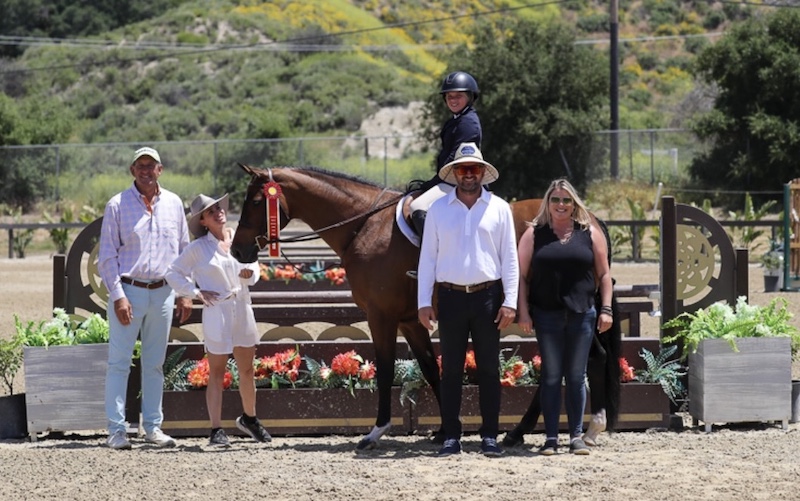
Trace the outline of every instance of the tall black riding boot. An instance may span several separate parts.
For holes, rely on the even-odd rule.
[[[415,210],[411,215],[411,221],[414,228],[421,240],[423,235],[424,225],[427,213],[427,210]]]
[[[411,222],[416,232],[419,237],[421,242],[423,235],[424,225],[427,212],[426,210],[414,210],[411,215]],[[409,277],[416,280],[417,278],[417,270],[410,270],[405,273]]]

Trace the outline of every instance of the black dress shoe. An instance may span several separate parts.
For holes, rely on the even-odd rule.
[[[459,439],[446,439],[442,448],[439,450],[438,455],[439,457],[443,457],[462,453],[461,452],[461,445]]]

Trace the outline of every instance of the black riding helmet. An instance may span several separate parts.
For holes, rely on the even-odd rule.
[[[446,92],[456,92],[461,91],[470,93],[471,97],[470,104],[474,103],[479,98],[479,89],[476,80],[468,73],[459,71],[448,74],[443,80],[440,93],[446,101]]]

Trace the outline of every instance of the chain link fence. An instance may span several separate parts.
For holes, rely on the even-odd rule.
[[[3,200],[8,207],[23,206],[32,199],[58,203],[65,200],[100,207],[114,194],[128,187],[132,179],[127,171],[134,149],[147,144],[159,150],[165,168],[161,182],[186,200],[200,192],[209,193],[244,190],[244,178],[237,166],[239,162],[257,166],[316,166],[357,176],[385,186],[401,189],[412,179],[428,179],[432,175],[434,152],[421,136],[385,135],[387,136],[313,137],[256,140],[222,140],[139,143],[73,144],[1,147],[0,179],[4,179]],[[674,129],[656,130],[625,130],[616,133],[618,145],[618,179],[655,184],[674,184],[687,176],[687,167],[702,147],[689,131]],[[593,179],[610,179],[612,164],[609,154],[612,132],[599,132],[592,145],[591,164],[587,167]]]

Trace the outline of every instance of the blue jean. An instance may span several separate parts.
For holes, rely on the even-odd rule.
[[[587,362],[595,329],[597,315],[594,308],[584,313],[576,313],[565,310],[548,311],[533,307],[532,318],[538,342],[542,364],[541,384],[542,412],[544,417],[546,436],[550,438],[558,436],[561,401],[562,377],[565,381],[565,403],[570,437],[580,437],[583,430],[583,415],[586,403],[586,394],[585,383]]]
[[[126,284],[122,284],[125,294],[132,306],[133,318],[129,325],[123,326],[116,317],[113,303],[108,304],[109,336],[109,350],[105,392],[105,405],[108,422],[108,430],[110,434],[126,429],[125,412],[127,386],[136,338],[141,334],[142,422],[145,431],[149,433],[155,428],[160,428],[163,420],[162,404],[163,388],[163,368],[174,306],[174,292],[168,285],[152,290]]]
[[[479,433],[481,437],[497,438],[501,397],[499,369],[499,329],[494,321],[502,304],[502,285],[498,283],[484,290],[468,294],[464,292],[438,288],[438,322],[442,362],[441,405],[442,427],[446,438],[461,438],[462,424],[460,418],[465,360],[470,336],[473,344],[478,375],[479,393],[479,405],[482,421]]]

